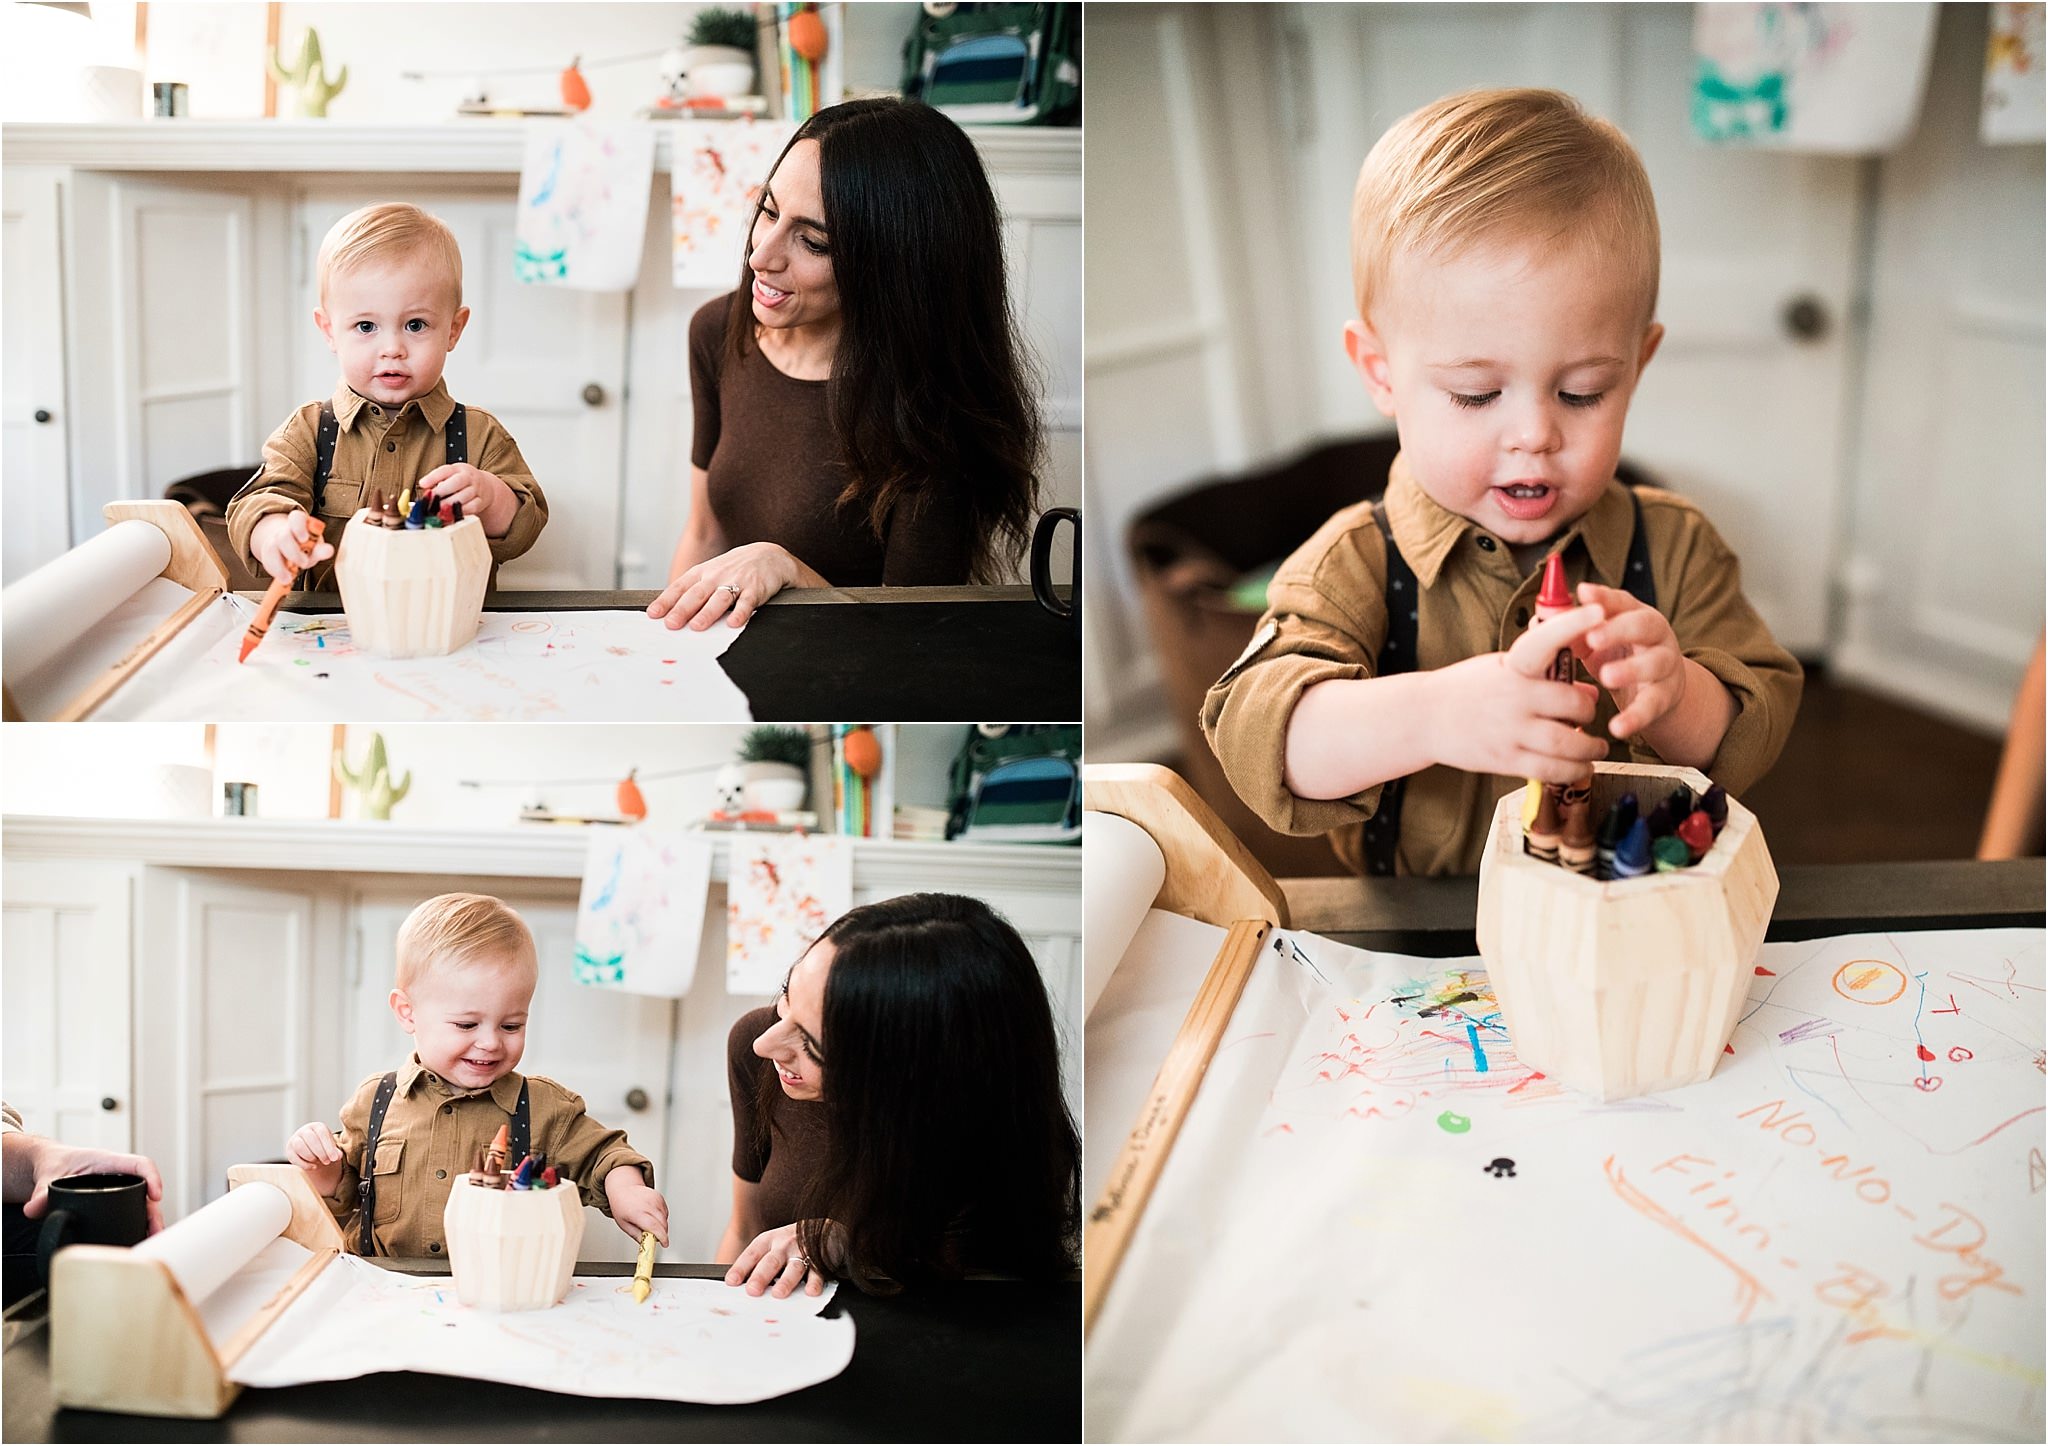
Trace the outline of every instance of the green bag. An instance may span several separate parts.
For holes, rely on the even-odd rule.
[[[951,768],[948,838],[990,842],[1079,843],[1081,832],[1082,799],[1079,773],[1083,730],[1078,725],[1012,725],[994,736],[972,727]]]
[[[922,12],[905,43],[903,93],[942,111],[958,123],[1079,124],[1081,104],[1081,31],[1078,4],[961,3],[939,16]]]

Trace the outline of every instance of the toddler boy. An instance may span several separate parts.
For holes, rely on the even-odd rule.
[[[1625,136],[1557,91],[1514,89],[1455,94],[1397,121],[1367,156],[1353,196],[1352,255],[1358,318],[1345,326],[1346,354],[1401,440],[1382,501],[1341,510],[1279,568],[1253,642],[1206,696],[1201,724],[1234,787],[1276,830],[1332,834],[1338,856],[1359,873],[1475,873],[1498,798],[1532,778],[1568,784],[1612,752],[1618,759],[1697,767],[1738,795],[1763,775],[1782,749],[1800,697],[1803,674],[1741,593],[1737,559],[1693,503],[1655,487],[1627,488],[1614,477],[1627,407],[1657,344],[1658,224],[1647,175]],[[1530,628],[1544,558],[1560,552],[1580,607]],[[1546,680],[1546,665],[1567,646],[1602,686]]]
[[[538,964],[530,931],[514,911],[495,897],[450,893],[425,901],[404,920],[396,939],[396,984],[388,1000],[401,1025],[417,1042],[411,1060],[394,1073],[366,1078],[342,1112],[339,1137],[319,1121],[296,1130],[286,1149],[340,1222],[350,1250],[367,1255],[444,1257],[443,1213],[456,1176],[468,1172],[502,1126],[510,1126],[513,1149],[508,1171],[528,1152],[539,1156],[582,1189],[583,1203],[603,1209],[635,1241],[648,1229],[667,1244],[667,1203],[652,1187],[652,1166],[619,1132],[588,1117],[582,1098],[550,1079],[518,1075]]]
[[[325,540],[317,545],[300,589],[333,588],[331,559],[349,519],[380,490],[393,505],[407,489],[430,495],[437,513],[480,517],[493,559],[492,586],[498,565],[529,550],[546,522],[547,504],[515,442],[494,416],[452,400],[441,375],[471,313],[462,303],[462,258],[454,235],[443,222],[409,203],[383,203],[361,208],[338,221],[323,240],[317,260],[320,303],[313,316],[341,365],[341,382],[329,400],[301,405],[264,444],[262,468],[236,494],[226,513],[231,543],[274,578],[289,578],[305,555],[308,514],[326,520]]]

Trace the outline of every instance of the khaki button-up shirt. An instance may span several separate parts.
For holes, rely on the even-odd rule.
[[[1355,871],[1364,872],[1360,824],[1377,810],[1382,784],[1341,800],[1310,800],[1293,795],[1283,780],[1286,729],[1302,693],[1324,680],[1372,678],[1387,633],[1385,540],[1368,502],[1340,511],[1280,567],[1269,590],[1267,610],[1246,653],[1207,693],[1200,718],[1205,736],[1239,795],[1275,830],[1297,834],[1331,833],[1334,850]],[[1658,610],[1670,621],[1683,653],[1721,681],[1735,700],[1736,714],[1705,773],[1738,796],[1769,770],[1789,734],[1804,683],[1800,665],[1775,639],[1741,590],[1738,560],[1695,505],[1669,491],[1638,487]],[[1542,569],[1523,575],[1505,542],[1428,498],[1397,456],[1383,502],[1387,522],[1419,585],[1416,668],[1427,671],[1510,646],[1533,618]],[[1497,800],[1527,782],[1435,765],[1408,778],[1402,810],[1396,867],[1407,875],[1476,873]],[[1615,480],[1561,540],[1568,580],[1623,588],[1634,518],[1627,487]],[[1612,740],[1612,760],[1656,764],[1664,761],[1637,740]],[[1616,705],[1603,689],[1591,732],[1603,738]]]
[[[466,1172],[515,1112],[523,1076],[512,1071],[483,1089],[459,1089],[424,1068],[416,1055],[397,1071],[397,1087],[380,1129],[374,1165],[373,1235],[381,1255],[446,1258],[443,1216],[455,1176]],[[589,1117],[581,1097],[546,1077],[525,1076],[531,1125],[530,1148],[581,1189],[583,1202],[610,1213],[603,1182],[609,1171],[623,1165],[638,1168],[651,1189],[654,1183],[651,1163],[628,1143],[624,1131],[607,1128]],[[359,1249],[358,1194],[371,1105],[382,1074],[366,1078],[342,1112],[339,1142],[346,1156],[341,1181],[326,1202],[342,1228],[349,1251]]]
[[[445,430],[455,406],[443,380],[428,393],[395,409],[363,398],[343,382],[331,399],[338,425],[333,462],[319,514],[326,524],[325,540],[338,548],[348,520],[381,489],[391,501],[446,462]],[[312,483],[316,468],[320,403],[300,406],[264,443],[262,470],[236,493],[227,510],[230,543],[263,575],[250,549],[250,533],[265,515],[297,509],[312,512]],[[547,521],[547,504],[513,438],[492,415],[472,406],[465,408],[466,456],[470,464],[499,478],[520,501],[505,536],[487,539],[493,561],[490,585],[495,587],[497,566],[530,550]],[[331,559],[300,578],[301,590],[334,589]]]

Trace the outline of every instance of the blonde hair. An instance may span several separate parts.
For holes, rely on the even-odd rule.
[[[1479,89],[1442,98],[1397,121],[1373,146],[1360,171],[1352,202],[1351,263],[1359,317],[1370,325],[1372,304],[1384,297],[1394,257],[1407,250],[1449,259],[1476,244],[1512,238],[1548,246],[1594,240],[1613,254],[1617,275],[1640,296],[1644,326],[1653,318],[1659,282],[1659,229],[1650,182],[1635,148],[1615,125],[1586,113],[1573,97],[1554,89]]]
[[[364,206],[338,220],[322,241],[317,258],[317,274],[321,304],[325,306],[330,279],[372,262],[393,262],[422,254],[441,268],[452,286],[455,307],[462,305],[463,266],[459,245],[453,232],[442,220],[410,203],[388,202]]]
[[[516,966],[537,977],[537,957],[531,932],[519,915],[499,898],[480,894],[452,893],[434,897],[418,905],[405,919],[396,936],[396,987],[409,990],[434,970],[453,965]]]

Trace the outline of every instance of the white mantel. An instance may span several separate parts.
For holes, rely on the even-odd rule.
[[[191,119],[105,123],[9,123],[0,129],[0,146],[9,165],[37,165],[112,171],[468,174],[520,172],[525,156],[526,124],[523,120],[482,119],[413,125],[352,124],[313,120],[208,121]],[[1077,128],[973,126],[965,128],[990,167],[1005,174],[1080,175],[1083,131]],[[671,170],[674,135],[671,123],[645,122],[656,128],[655,171]]]
[[[592,826],[516,825],[490,830],[413,827],[372,821],[220,819],[170,821],[10,816],[0,821],[0,845],[7,859],[123,861],[163,867],[368,874],[457,874],[507,878],[580,879],[584,872]],[[1072,847],[911,842],[854,838],[853,889],[898,892],[942,885],[965,892],[1024,891],[1075,896],[1080,888],[1080,850]],[[727,879],[730,833],[706,833],[714,846],[712,876],[716,883]]]

